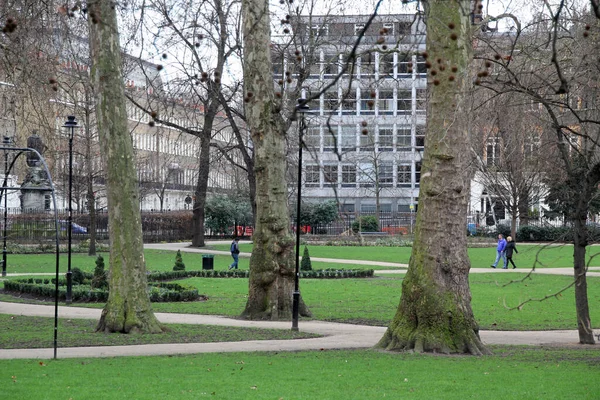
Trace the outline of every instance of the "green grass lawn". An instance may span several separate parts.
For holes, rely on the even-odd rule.
[[[402,263],[409,263],[411,247],[369,247],[347,246],[309,246],[310,256],[314,258],[333,258],[349,260],[363,260]],[[519,253],[514,256],[514,260],[518,267],[525,269],[530,268],[535,264],[536,268],[557,267],[572,267],[572,246],[554,246],[546,247],[539,245],[518,245]],[[56,268],[56,257],[52,254],[7,254],[7,273],[54,273]],[[156,250],[148,249],[144,251],[148,271],[165,271],[172,270],[175,260],[176,251]],[[495,257],[495,248],[468,248],[472,268],[489,268]],[[74,252],[72,256],[72,268],[76,267],[89,272],[94,270],[96,257]],[[344,263],[346,264],[313,261],[313,269],[338,268],[365,268],[379,270],[391,268],[358,264]],[[181,252],[187,270],[197,270],[202,269],[202,254]],[[233,259],[228,255],[214,255],[214,269],[219,270],[226,270]],[[67,264],[67,254],[60,254],[60,273],[66,272]],[[250,258],[241,256],[239,260],[239,269],[248,269]],[[595,255],[600,254],[600,247],[588,247],[588,254]],[[251,253],[252,244],[241,244],[241,252]],[[214,245],[212,249],[228,251],[228,245]],[[595,258],[590,265],[600,265],[600,260]],[[108,265],[108,254],[102,252],[106,265]]]
[[[338,246],[326,246],[308,245],[310,256],[317,258],[332,258],[354,260],[363,260],[402,263],[408,263],[412,248],[408,247]],[[519,268],[530,268],[535,264],[536,268],[572,267],[573,245],[552,246],[536,244],[518,244],[517,246],[519,253],[514,255],[513,259]],[[468,248],[468,254],[473,268],[488,268],[493,262],[496,255],[494,244],[490,247],[482,248]],[[598,257],[600,253],[600,247],[588,247],[588,260],[594,256],[591,265],[600,265]],[[250,253],[252,249],[252,244],[241,244],[240,248],[242,252]],[[229,245],[212,245],[212,249],[227,251]],[[384,269],[388,267],[368,267],[375,269]]]
[[[156,357],[137,357],[93,359],[27,360],[0,360],[2,399],[84,399],[88,400],[119,399],[197,399],[202,398],[225,399],[405,399],[511,399],[526,400],[549,399],[597,399],[600,392],[600,348],[568,350],[521,347],[493,347],[494,355],[479,357],[446,357],[431,355],[383,353],[372,350],[346,351],[319,351],[268,353],[230,353]]]
[[[58,330],[58,347],[107,346],[165,343],[203,343],[228,342],[250,340],[280,340],[319,337],[316,335],[288,330],[262,329],[221,326],[194,325],[184,324],[165,324],[167,331],[163,333],[147,335],[127,335],[96,333],[97,320],[77,319],[59,319]],[[49,348],[53,347],[53,338],[54,318],[0,314],[0,341],[2,349]]]
[[[573,287],[558,296],[542,302],[530,302],[519,310],[513,309],[523,301],[531,298],[536,299],[557,292],[573,280],[569,276],[535,275],[532,279],[503,286],[514,279],[523,278],[521,274],[471,274],[470,279],[473,311],[482,329],[511,330],[576,329]],[[302,296],[309,306],[315,319],[386,326],[394,315],[400,299],[402,275],[367,279],[347,279],[331,280],[303,279],[300,285]],[[191,278],[177,282],[195,285],[201,294],[208,296],[208,301],[175,303],[153,303],[153,309],[158,312],[169,312],[223,315],[233,317],[239,316],[245,307],[248,291],[248,280],[244,278]],[[600,308],[593,306],[600,303],[600,278],[588,277],[588,293],[592,323],[596,328],[600,328]],[[0,295],[0,301],[14,301],[12,296]],[[80,306],[101,308],[103,304],[86,304]]]

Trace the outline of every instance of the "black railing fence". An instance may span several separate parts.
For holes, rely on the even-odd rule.
[[[192,239],[192,211],[142,211],[142,229],[145,242],[161,242],[188,241]],[[54,240],[54,215],[53,211],[39,212],[24,212],[18,208],[7,209],[6,232],[7,240],[22,243],[35,243],[46,239]],[[337,221],[327,224],[307,225],[301,224],[300,229],[303,234],[338,236],[354,234],[357,230],[359,217],[371,216],[375,214],[344,213]],[[375,233],[382,235],[404,235],[413,233],[416,221],[416,212],[411,213],[380,213]],[[471,235],[493,235],[499,230],[510,226],[510,220],[497,220],[495,224],[490,224],[490,219],[478,214],[468,216],[464,226]],[[74,211],[72,237],[76,242],[89,239],[91,223],[89,214]],[[103,211],[96,214],[96,239],[101,240],[108,240],[108,214]],[[560,227],[564,225],[561,220],[531,219],[518,223],[517,228],[526,225],[530,227]],[[68,226],[68,210],[58,210],[58,223],[61,239],[66,239]],[[235,234],[233,225],[217,233],[207,229],[205,233],[207,239],[216,238],[228,239]],[[252,233],[252,227],[237,226],[237,236],[250,237]],[[0,235],[4,232],[4,218],[0,215]],[[291,229],[295,232],[295,219],[291,217]]]

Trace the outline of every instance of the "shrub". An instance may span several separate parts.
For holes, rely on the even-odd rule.
[[[95,262],[96,265],[91,283],[92,289],[99,288],[107,288],[108,286],[107,278],[105,268],[103,256],[99,255],[98,256]]]
[[[303,255],[302,257],[300,269],[303,271],[310,271],[312,270],[312,266],[307,246],[305,246]]]
[[[354,221],[352,225],[352,229],[355,233],[360,231],[363,232],[379,232],[379,226],[377,218],[374,216],[368,215],[370,216],[363,216],[359,217],[356,221]]]
[[[176,256],[175,260],[175,264],[173,268],[173,271],[181,271],[185,270],[185,265],[182,260],[182,256],[180,250],[178,250]]]
[[[78,284],[83,284],[86,278],[86,277],[83,272],[80,268],[75,267],[75,268],[72,269],[72,282]]]

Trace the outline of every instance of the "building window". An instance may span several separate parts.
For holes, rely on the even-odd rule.
[[[426,112],[427,102],[427,90],[425,89],[416,89],[416,108],[417,112],[423,113]]]
[[[354,27],[354,35],[357,36],[361,35],[362,34],[365,27],[365,24],[355,24]]]
[[[360,109],[361,115],[371,115],[375,113],[375,106],[374,108],[376,92],[373,90],[365,88],[361,90]]]
[[[383,29],[387,32],[384,32],[388,35],[394,35],[394,23],[392,22],[390,23],[384,23],[383,25]]]
[[[412,92],[409,90],[399,90],[398,93],[397,107],[398,113],[406,114],[412,112]]]
[[[338,132],[336,126],[328,127],[330,126],[324,126],[323,139],[323,143],[324,151],[332,151],[337,148],[337,142],[338,144],[337,136]]]
[[[364,204],[366,203],[361,203],[360,210],[361,213],[370,214],[374,214],[376,211],[376,204],[374,203],[370,203]]]
[[[500,150],[499,137],[491,137],[487,139],[486,154],[486,165],[489,167],[498,166],[500,161]]]
[[[397,186],[402,187],[407,187],[411,185],[411,166],[412,165],[408,164],[397,165]]]
[[[355,204],[353,203],[346,203],[341,205],[341,212],[344,213],[354,213],[355,211]]]
[[[365,152],[372,152],[374,149],[375,140],[375,136],[372,127],[371,129],[367,129],[367,130],[366,134],[361,131],[359,143],[360,149],[360,151]]]
[[[324,100],[324,104],[323,108],[325,113],[329,114],[333,114],[337,113],[338,108],[339,104],[338,97],[338,93],[336,92],[325,92],[323,95]]]
[[[346,125],[341,127],[341,143],[342,151],[350,151],[355,150],[357,145],[356,142],[356,125]]]
[[[379,58],[379,72],[380,76],[385,77],[393,77],[395,64],[394,63],[394,53],[388,53],[384,54],[380,53]]]
[[[404,53],[405,54],[398,54],[398,74],[411,74],[412,76],[412,56],[408,54]]]
[[[339,57],[337,54],[324,54],[324,58],[322,70],[323,74],[326,76],[336,75],[338,73]]]
[[[318,127],[311,127],[307,129],[306,128],[306,132],[303,138],[304,140],[305,145],[309,148],[318,149],[320,148],[320,128]]]
[[[415,165],[415,185],[418,186],[420,182],[421,174],[421,162],[417,162]]]
[[[392,115],[394,110],[394,98],[392,90],[379,90],[379,115]]]
[[[338,165],[324,165],[323,169],[324,179],[324,185],[329,186],[336,186],[338,182]]]
[[[415,145],[417,149],[421,150],[424,148],[425,142],[425,126],[420,125],[422,126],[417,126],[416,130],[415,141]]]
[[[320,169],[318,165],[307,165],[305,168],[305,177],[306,187],[318,187],[320,183]]]
[[[408,21],[404,22],[399,22],[398,25],[398,34],[403,35],[409,35],[411,34],[411,30],[412,22]]]
[[[360,58],[360,72],[361,76],[372,76],[375,72],[375,54],[370,52],[369,53],[363,54]]]
[[[393,147],[393,140],[394,132],[393,127],[387,126],[389,127],[384,127],[380,126],[378,132],[379,136],[378,145],[380,151],[391,151]]]
[[[379,165],[378,181],[380,187],[391,187],[393,184],[393,167],[392,163],[386,162],[381,162]]]
[[[342,187],[355,187],[356,185],[356,166],[352,164],[348,164],[350,165],[342,165]]]
[[[388,214],[392,212],[392,207],[391,203],[384,203],[380,204],[380,213],[388,213]]]
[[[356,112],[356,92],[354,89],[350,89],[349,92],[348,92],[343,95],[342,104],[342,113],[347,115],[350,114],[355,114]]]
[[[426,61],[421,55],[417,56],[417,73],[420,74],[426,74],[427,72]]]
[[[406,151],[412,149],[411,136],[411,126],[398,127],[397,140],[397,150],[402,151]]]
[[[322,25],[315,25],[311,26],[310,33],[311,35],[314,39],[316,41],[321,38],[328,36],[328,25],[324,24]]]
[[[360,187],[374,187],[375,175],[374,167],[372,163],[367,162],[365,163],[360,163],[358,166],[358,176],[357,176]]]

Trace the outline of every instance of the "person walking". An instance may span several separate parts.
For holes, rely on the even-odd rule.
[[[228,270],[234,269],[238,269],[238,263],[240,250],[239,249],[239,238],[235,237],[231,244],[230,249],[231,255],[233,259],[234,260],[232,264],[230,264]]]
[[[506,241],[507,241],[505,250],[506,252],[506,259],[504,269],[507,269],[509,261],[512,265],[515,270],[516,266],[512,259],[513,253],[513,251],[517,253],[518,253],[518,250],[516,249],[516,245],[511,236],[507,236]]]
[[[496,268],[497,265],[501,257],[503,259],[505,267],[506,265],[506,252],[505,254],[506,243],[507,243],[502,234],[499,234],[498,236],[497,253],[496,258],[494,262],[491,266],[491,268]]]

